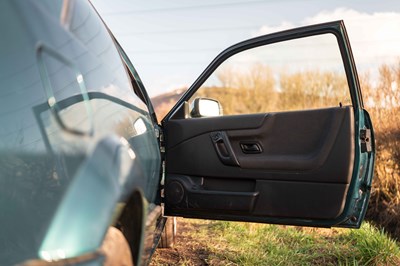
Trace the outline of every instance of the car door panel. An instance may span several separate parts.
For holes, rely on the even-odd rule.
[[[175,202],[177,209],[182,203],[186,207],[196,209],[228,210],[232,212],[244,211],[256,215],[287,217],[332,219],[337,217],[343,209],[346,194],[351,180],[354,152],[354,141],[351,137],[354,130],[353,111],[351,107],[339,107],[307,111],[276,113],[261,115],[257,114],[244,125],[238,126],[244,117],[234,115],[226,122],[226,117],[171,120],[166,129],[176,134],[170,134],[172,143],[178,143],[168,149],[169,159],[167,163],[169,174],[166,192],[168,200],[170,193],[177,194],[175,190],[169,189],[171,176],[175,176],[171,185],[181,182],[183,197]],[[214,132],[225,135],[240,165],[236,166],[228,165],[220,159],[212,138]],[[263,150],[257,154],[243,153],[241,143],[259,143]],[[180,134],[179,129],[191,128],[190,135]],[[230,202],[216,204],[219,200]],[[184,182],[179,181],[179,176],[183,176]],[[193,204],[185,205],[188,201]]]
[[[165,214],[188,217],[273,223],[293,225],[359,227],[364,216],[369,196],[374,162],[374,152],[372,123],[362,105],[362,99],[355,67],[345,29],[342,20],[263,36],[234,45],[223,52],[217,57],[182,97],[163,121],[165,137],[165,158],[166,174],[164,191],[165,199]],[[336,36],[347,81],[348,92],[351,97],[351,105],[345,106],[341,103],[336,107],[312,108],[295,111],[272,112],[238,115],[192,118],[186,114],[187,102],[218,67],[232,55],[256,47],[330,32]]]
[[[351,164],[350,158],[354,155],[353,147],[355,142],[351,137],[354,132],[354,122],[353,111],[351,107],[339,107],[314,110],[251,115],[195,119],[187,119],[171,120],[166,128],[167,132],[171,132],[167,148],[171,158],[167,161],[169,173],[188,173],[196,171],[200,175],[204,172],[214,175],[223,175],[233,169],[225,166],[217,157],[211,136],[216,133],[226,134],[241,169],[262,170],[297,170],[308,171],[323,167],[323,163],[330,163],[331,159],[327,161],[328,156],[334,157],[338,161],[333,164]],[[254,154],[242,152],[241,143],[259,143],[262,148],[262,152]],[[321,178],[327,181],[337,181],[336,169],[326,169],[328,173]],[[203,166],[198,169],[199,163]],[[182,160],[187,162],[182,164]]]

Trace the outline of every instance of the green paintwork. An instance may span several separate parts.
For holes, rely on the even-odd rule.
[[[54,260],[78,256],[98,249],[109,226],[116,204],[130,195],[134,189],[139,189],[149,203],[155,200],[159,182],[160,156],[154,125],[146,105],[133,91],[130,80],[115,44],[100,19],[87,1],[39,1],[11,0],[0,2],[0,33],[2,37],[0,44],[0,211],[0,265],[8,265],[39,258],[47,260]]]

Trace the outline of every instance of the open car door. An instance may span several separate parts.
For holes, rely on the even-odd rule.
[[[371,121],[368,114],[364,109],[356,70],[349,42],[343,22],[337,21],[284,31],[254,38],[235,45],[222,52],[208,67],[183,96],[162,122],[165,140],[165,214],[171,216],[271,223],[293,225],[329,227],[334,226],[358,228],[363,220],[368,203],[373,173],[375,147]],[[208,100],[203,97],[212,98],[220,102]]]

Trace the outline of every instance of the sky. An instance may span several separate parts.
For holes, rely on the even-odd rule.
[[[359,73],[369,72],[372,76],[376,75],[379,67],[383,63],[393,63],[400,59],[400,1],[394,0],[335,0],[298,0],[204,0],[200,1],[188,0],[152,0],[148,1],[130,0],[90,0],[112,31],[132,61],[150,95],[154,96],[176,89],[190,86],[213,59],[224,49],[238,42],[257,36],[291,28],[342,19],[345,23],[350,40],[355,60]]]

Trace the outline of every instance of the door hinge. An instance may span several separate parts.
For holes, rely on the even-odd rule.
[[[162,154],[165,153],[165,149],[164,136],[163,131],[161,127],[161,126],[158,125],[155,129],[155,133],[157,138],[159,142],[160,151]]]
[[[366,153],[371,153],[372,151],[371,132],[371,130],[369,129],[361,129],[360,132],[361,148],[361,152],[363,153],[368,152]]]

